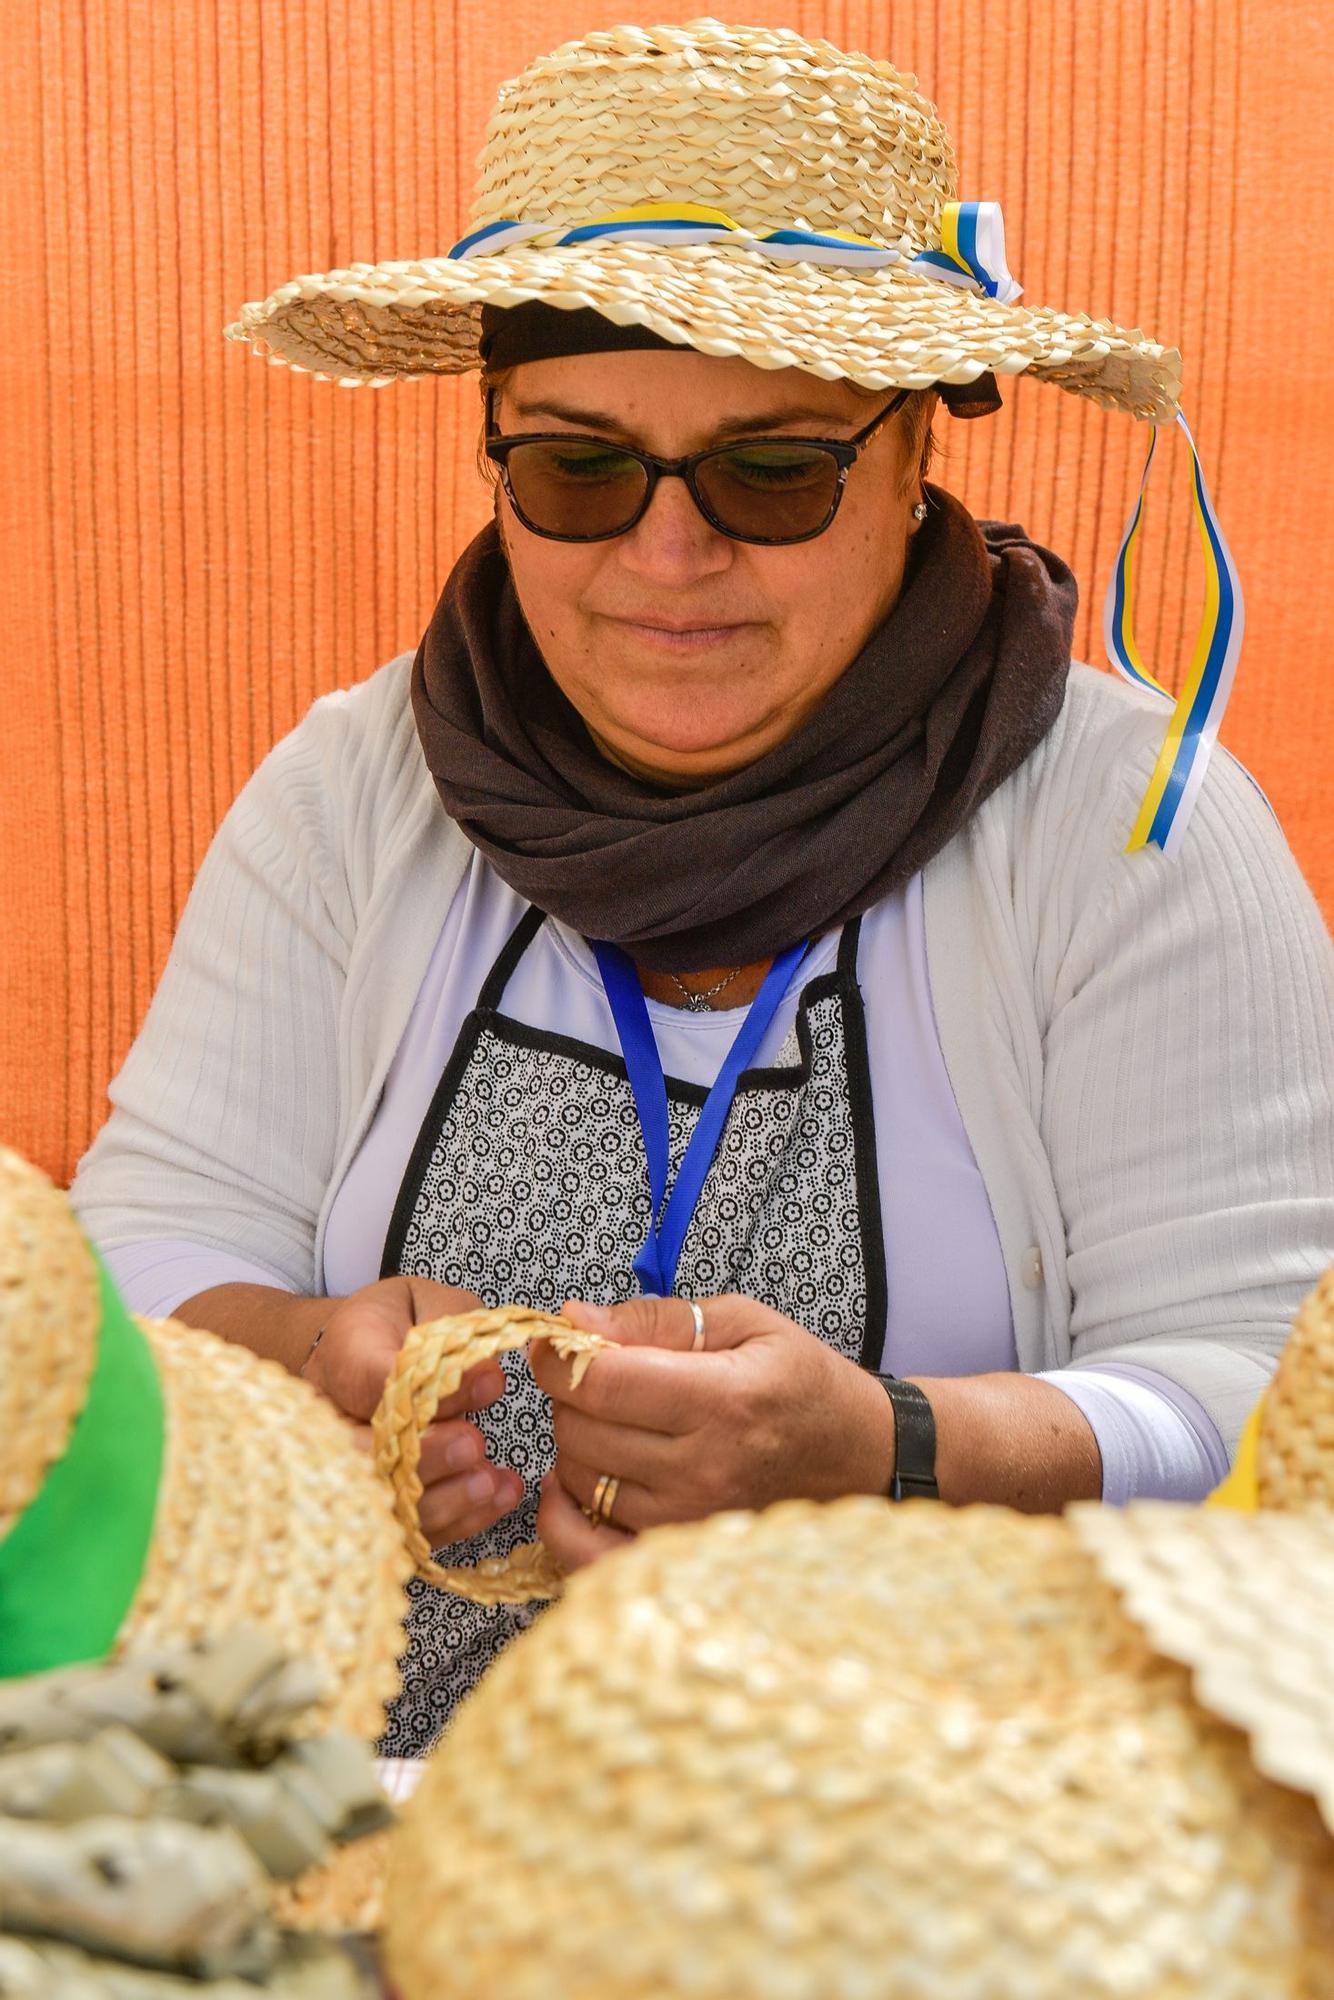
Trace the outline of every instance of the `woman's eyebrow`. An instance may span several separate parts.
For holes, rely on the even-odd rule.
[[[788,428],[803,422],[838,428],[846,426],[852,419],[809,407],[799,406],[781,411],[723,419],[715,428],[714,436],[720,439],[733,436],[753,435],[763,431]],[[634,434],[608,413],[578,407],[553,399],[525,402],[514,398],[510,406],[518,417],[548,416],[589,429],[629,438]]]

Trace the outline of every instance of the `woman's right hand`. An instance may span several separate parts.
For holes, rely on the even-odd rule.
[[[413,1326],[450,1314],[478,1309],[483,1302],[473,1293],[416,1277],[398,1276],[378,1280],[331,1304],[321,1335],[299,1373],[354,1422],[358,1443],[371,1450],[370,1422],[402,1343]],[[464,1414],[493,1405],[505,1392],[506,1379],[498,1360],[481,1364],[464,1376],[458,1393],[441,1403],[434,1421],[423,1434],[419,1471],[424,1486],[419,1512],[422,1529],[434,1550],[486,1530],[514,1509],[523,1495],[522,1482],[514,1472],[490,1464],[481,1432]]]

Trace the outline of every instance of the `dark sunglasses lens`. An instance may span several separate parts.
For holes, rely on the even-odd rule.
[[[570,538],[596,538],[618,532],[629,525],[643,501],[647,477],[645,468],[634,458],[616,448],[575,440],[548,440],[514,446],[506,460],[510,484],[518,511],[537,531]]]
[[[737,536],[768,540],[797,539],[815,532],[826,523],[838,490],[839,466],[832,454],[820,448],[777,441],[757,441],[713,455],[699,463],[696,476],[699,490],[720,526]]]

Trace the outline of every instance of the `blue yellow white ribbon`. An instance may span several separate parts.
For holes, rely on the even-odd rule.
[[[1196,447],[1187,422],[1179,412],[1175,420],[1185,435],[1192,454],[1194,504],[1205,559],[1205,605],[1189,669],[1125,851],[1154,845],[1170,858],[1178,852],[1203,780],[1231,689],[1243,634],[1243,598],[1236,567],[1209,497]],[[1147,483],[1157,443],[1155,425],[1134,509],[1121,543],[1105,601],[1104,632],[1109,660],[1126,679],[1171,701],[1174,697],[1146,668],[1132,633],[1132,606],[1135,562]]]
[[[483,256],[509,250],[520,244],[553,248],[576,247],[611,241],[654,241],[676,245],[726,242],[735,247],[760,251],[776,261],[801,261],[851,268],[882,268],[900,259],[899,250],[844,231],[814,232],[790,227],[759,234],[746,230],[723,211],[706,205],[678,203],[645,203],[596,217],[573,227],[502,219],[469,233],[447,253],[450,259]]]
[[[682,245],[725,242],[734,247],[760,252],[776,262],[805,262],[834,268],[879,269],[900,261],[900,249],[845,231],[812,231],[792,226],[765,232],[750,232],[720,209],[700,204],[655,202],[636,205],[569,226],[502,218],[472,231],[447,253],[454,260],[497,254],[524,245],[546,248],[571,248],[612,241],[644,241]],[[907,268],[1007,303],[1020,296],[1021,289],[1006,268],[1003,221],[998,203],[947,203],[942,212],[942,249],[924,252],[910,260]]]
[[[911,260],[909,269],[973,291],[1002,303],[1010,303],[1022,296],[1022,288],[1009,272],[1006,262],[1003,216],[998,202],[951,203],[942,208],[940,250],[924,250]]]

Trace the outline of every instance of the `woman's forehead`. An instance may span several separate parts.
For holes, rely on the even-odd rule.
[[[828,381],[798,368],[765,370],[737,357],[713,357],[686,348],[676,352],[630,351],[554,357],[518,364],[506,373],[503,392],[508,414],[524,421],[542,416],[604,428],[625,427],[674,414],[678,423],[687,413],[694,423],[721,434],[770,422],[775,424],[864,421],[866,402],[845,380]]]

